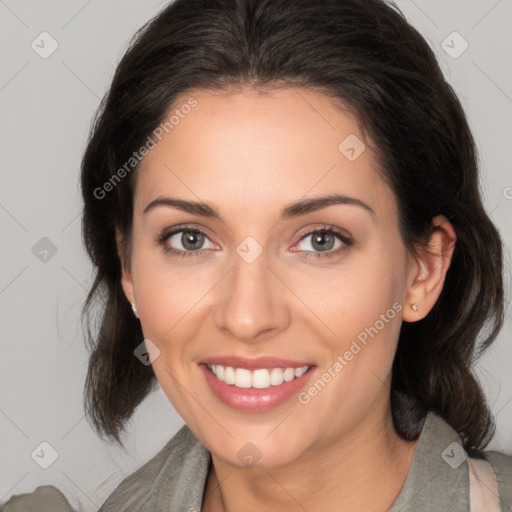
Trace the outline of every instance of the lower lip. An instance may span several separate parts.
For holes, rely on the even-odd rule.
[[[208,368],[205,364],[200,364],[199,366],[212,393],[220,400],[227,405],[234,409],[249,412],[261,412],[278,406],[288,400],[302,389],[313,373],[315,367],[311,366],[305,374],[288,382],[285,382],[278,386],[271,386],[265,389],[247,388],[239,388],[219,380]]]

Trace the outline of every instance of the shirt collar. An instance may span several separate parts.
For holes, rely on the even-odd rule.
[[[442,418],[433,411],[429,411],[425,420],[407,477],[401,491],[388,512],[406,512],[412,510],[416,512],[429,512],[433,510],[450,510],[450,512],[469,512],[469,480],[466,461],[467,455],[462,446],[460,437],[454,429]]]

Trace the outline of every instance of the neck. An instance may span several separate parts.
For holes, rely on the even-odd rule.
[[[379,414],[372,413],[372,418],[365,418],[349,432],[322,447],[317,448],[288,465],[271,468],[239,468],[225,463],[212,455],[212,462],[202,510],[206,512],[229,512],[241,510],[266,510],[270,511],[293,510],[313,512],[336,509],[341,511],[364,510],[375,512],[385,512],[391,507],[405,482],[418,441],[408,442],[400,438],[393,425],[389,401]]]

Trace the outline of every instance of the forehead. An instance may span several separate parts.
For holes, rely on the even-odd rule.
[[[393,208],[394,199],[377,171],[376,157],[368,144],[364,143],[356,118],[348,110],[337,108],[326,95],[306,89],[284,88],[263,93],[252,89],[229,91],[191,91],[181,95],[169,111],[166,120],[172,119],[158,142],[145,158],[139,170],[134,208],[140,211],[155,197],[164,194],[195,200],[206,200],[219,205],[219,209],[277,211],[282,204],[302,198],[334,193],[349,195],[370,203],[384,212]],[[195,105],[190,108],[183,105]]]

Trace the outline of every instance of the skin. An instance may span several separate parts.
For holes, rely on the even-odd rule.
[[[404,442],[393,428],[390,404],[391,372],[401,321],[414,322],[426,316],[440,295],[456,239],[452,225],[441,215],[432,220],[438,228],[431,237],[432,253],[407,251],[399,232],[396,198],[381,178],[370,142],[356,161],[349,161],[337,147],[351,133],[363,140],[355,117],[337,107],[325,96],[312,90],[282,88],[265,94],[250,88],[229,91],[188,91],[173,108],[193,95],[199,104],[148,153],[138,173],[134,201],[133,247],[128,261],[120,232],[117,243],[123,263],[122,285],[128,300],[137,306],[145,338],[151,340],[161,352],[152,365],[162,389],[197,438],[211,451],[212,460],[203,507],[207,511],[268,510],[324,511],[336,504],[336,510],[387,511],[405,482],[417,442]],[[376,322],[396,302],[403,308],[306,406],[294,397],[272,410],[255,413],[236,411],[211,394],[197,364],[206,357],[220,355],[270,355],[316,364],[310,387],[348,349],[357,335]],[[162,230],[183,224],[201,229],[207,235],[199,259],[167,255],[157,241]],[[373,209],[373,214],[356,205],[335,205],[295,218],[279,220],[280,211],[291,202],[336,193],[360,199]],[[314,258],[321,251],[312,247],[312,236],[301,239],[306,230],[327,224],[350,236],[354,244],[331,257]],[[202,217],[161,205],[144,214],[145,207],[159,195],[211,203],[219,210],[223,221]],[[235,250],[247,236],[253,237],[264,250],[254,262],[248,264]],[[250,441],[262,455],[255,465],[248,467],[236,455]],[[163,242],[184,251],[179,235]],[[331,254],[344,243],[338,241]]]

